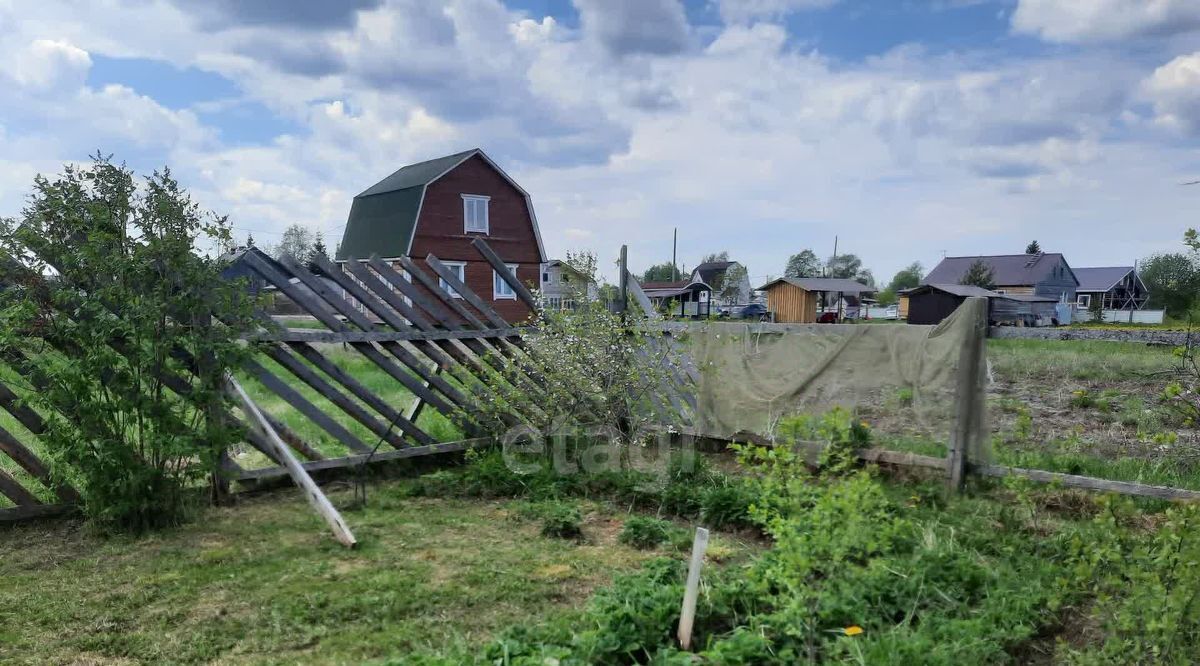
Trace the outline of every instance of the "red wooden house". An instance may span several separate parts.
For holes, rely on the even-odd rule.
[[[530,311],[471,245],[473,238],[482,237],[515,272],[521,281],[532,288],[539,288],[543,264],[547,261],[530,195],[478,148],[406,166],[356,196],[335,258],[340,262],[367,259],[376,254],[401,271],[396,259],[408,256],[424,268],[426,255],[432,254],[457,273],[464,283],[510,323],[519,323],[530,315]]]

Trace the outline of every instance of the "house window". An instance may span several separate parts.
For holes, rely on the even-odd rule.
[[[493,300],[514,300],[516,296],[515,292],[510,284],[497,272],[493,271],[494,284],[493,291]],[[516,264],[505,264],[515,276],[518,266]]]
[[[465,233],[489,233],[489,223],[488,208],[490,197],[478,195],[462,194],[464,209]]]
[[[550,274],[547,272],[542,272],[542,281],[545,285],[546,284],[550,283]]]
[[[1077,304],[1078,308],[1083,309],[1089,309],[1091,302],[1091,294],[1077,294]]]
[[[459,281],[465,284],[465,268],[466,264],[463,262],[442,262],[457,277]],[[439,279],[441,288],[454,298],[463,298],[445,279]]]

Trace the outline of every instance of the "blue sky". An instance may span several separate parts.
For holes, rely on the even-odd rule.
[[[759,279],[781,272],[788,255],[810,247],[826,255],[837,235],[840,247],[860,255],[881,281],[915,259],[929,268],[946,254],[1016,252],[1034,237],[1078,266],[1128,263],[1156,252],[1177,250],[1200,193],[1177,183],[1200,178],[1200,4],[1189,0],[719,0],[425,0],[269,1],[98,0],[87,4],[0,3],[0,185],[0,215],[16,215],[33,178],[102,149],[142,171],[168,164],[202,204],[268,243],[290,222],[305,224],[338,241],[352,195],[406,163],[479,145],[531,191],[550,253],[592,248],[606,264],[623,242],[641,267],[669,257],[672,229],[680,228],[680,256],[691,265],[704,253],[726,249]]]

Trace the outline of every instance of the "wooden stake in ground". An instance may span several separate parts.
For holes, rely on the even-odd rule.
[[[302,490],[310,504],[329,525],[336,539],[345,546],[353,548],[357,542],[350,530],[336,509],[309,475],[259,409],[240,385],[234,377],[227,376],[227,389],[237,400],[251,426],[260,431],[266,441],[273,449],[278,460],[282,462],[291,477]]]
[[[698,588],[703,561],[709,538],[709,534],[707,529],[700,527],[696,531],[686,584],[677,636],[682,650],[689,650],[698,594]]]

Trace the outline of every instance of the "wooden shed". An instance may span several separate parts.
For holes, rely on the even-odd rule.
[[[873,293],[875,289],[853,280],[836,278],[785,278],[774,280],[758,288],[766,293],[767,306],[774,316],[774,321],[782,323],[816,323],[826,303],[832,303],[835,307],[842,302],[842,297],[848,295],[856,296]],[[836,318],[841,319],[840,312]]]
[[[1005,294],[971,285],[949,284],[924,284],[902,293],[907,305],[905,319],[909,324],[936,325],[951,314],[967,297],[983,297],[988,299],[988,321],[992,325],[1036,326],[1053,323],[1056,319],[1054,298],[1025,294]]]

